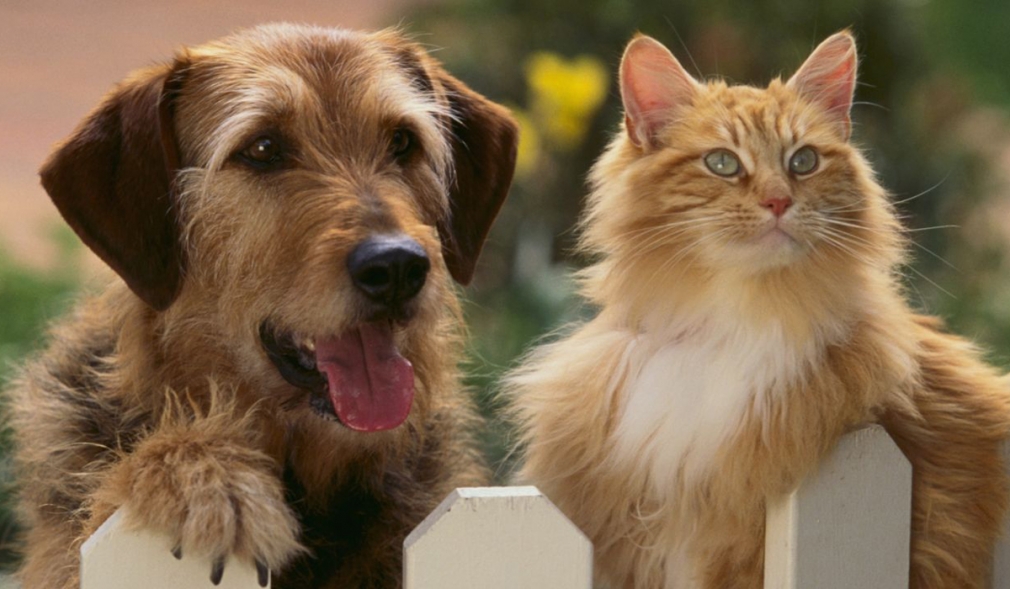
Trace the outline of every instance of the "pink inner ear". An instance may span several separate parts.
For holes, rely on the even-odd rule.
[[[821,105],[841,127],[847,139],[850,126],[850,113],[855,85],[857,62],[854,40],[848,33],[838,33],[822,42],[791,79],[787,83],[808,100]]]
[[[850,109],[854,90],[855,74],[855,64],[854,60],[846,60],[830,74],[828,76],[824,83],[829,88],[835,88],[834,92],[829,91],[827,97],[830,101],[830,105],[829,109],[833,111],[836,109],[843,110],[846,114]]]
[[[665,46],[650,37],[640,36],[631,41],[625,51],[620,70],[621,93],[626,113],[626,125],[630,138],[638,145],[649,145],[654,143],[659,130],[673,118],[678,107],[691,103],[697,84]]]

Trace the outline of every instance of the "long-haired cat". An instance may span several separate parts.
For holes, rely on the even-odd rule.
[[[854,38],[845,31],[825,40],[789,81],[774,80],[765,89],[694,80],[663,45],[644,35],[631,40],[621,63],[620,86],[626,114],[624,127],[594,168],[581,246],[598,260],[583,273],[583,295],[599,309],[598,315],[561,340],[535,350],[507,381],[527,453],[519,478],[537,485],[595,542],[598,578],[617,588],[754,588],[762,585],[765,502],[794,488],[846,431],[866,422],[881,422],[914,466],[911,587],[982,587],[1008,500],[1000,445],[1010,430],[1010,387],[969,342],[944,333],[937,319],[916,314],[904,300],[898,274],[906,243],[893,207],[861,153],[849,142],[857,60]]]

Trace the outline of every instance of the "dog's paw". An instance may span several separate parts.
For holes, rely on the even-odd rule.
[[[173,539],[175,556],[195,554],[210,556],[214,563],[210,575],[215,585],[220,581],[227,558],[233,556],[256,564],[261,582],[265,584],[268,569],[277,570],[303,549],[298,542],[299,528],[296,519],[284,500],[282,484],[272,472],[270,460],[260,452],[221,439],[187,440],[172,436],[157,440],[149,439],[123,461],[118,473],[119,487],[127,492],[122,501],[127,521],[131,526],[162,531]]]

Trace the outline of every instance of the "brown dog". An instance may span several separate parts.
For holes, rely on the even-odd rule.
[[[26,589],[77,586],[78,544],[117,508],[124,507],[130,523],[171,535],[182,554],[202,552],[218,559],[211,578],[219,578],[225,558],[232,554],[273,570],[275,587],[398,587],[402,539],[453,487],[483,483],[486,473],[468,437],[472,411],[457,379],[461,318],[451,279],[467,284],[490,226],[506,195],[513,169],[518,130],[509,115],[450,76],[419,48],[392,31],[373,34],[272,24],[182,52],[173,63],[137,72],[115,89],[43,166],[42,182],[70,226],[123,280],[80,306],[75,315],[55,328],[49,349],[27,366],[10,392],[22,496],[29,527],[22,577]]]

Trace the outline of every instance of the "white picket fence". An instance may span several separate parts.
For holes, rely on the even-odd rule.
[[[871,426],[846,435],[816,473],[792,493],[767,509],[765,585],[766,589],[906,589],[908,583],[911,467],[881,426]],[[592,548],[589,540],[535,487],[458,488],[404,540],[404,589],[588,589],[592,587]],[[171,553],[168,539],[125,529],[117,512],[82,547],[82,589],[259,589],[255,568],[229,562],[220,585],[211,585],[209,559],[186,555],[179,561]],[[1010,541],[999,544],[994,565],[993,587],[1010,587]]]

